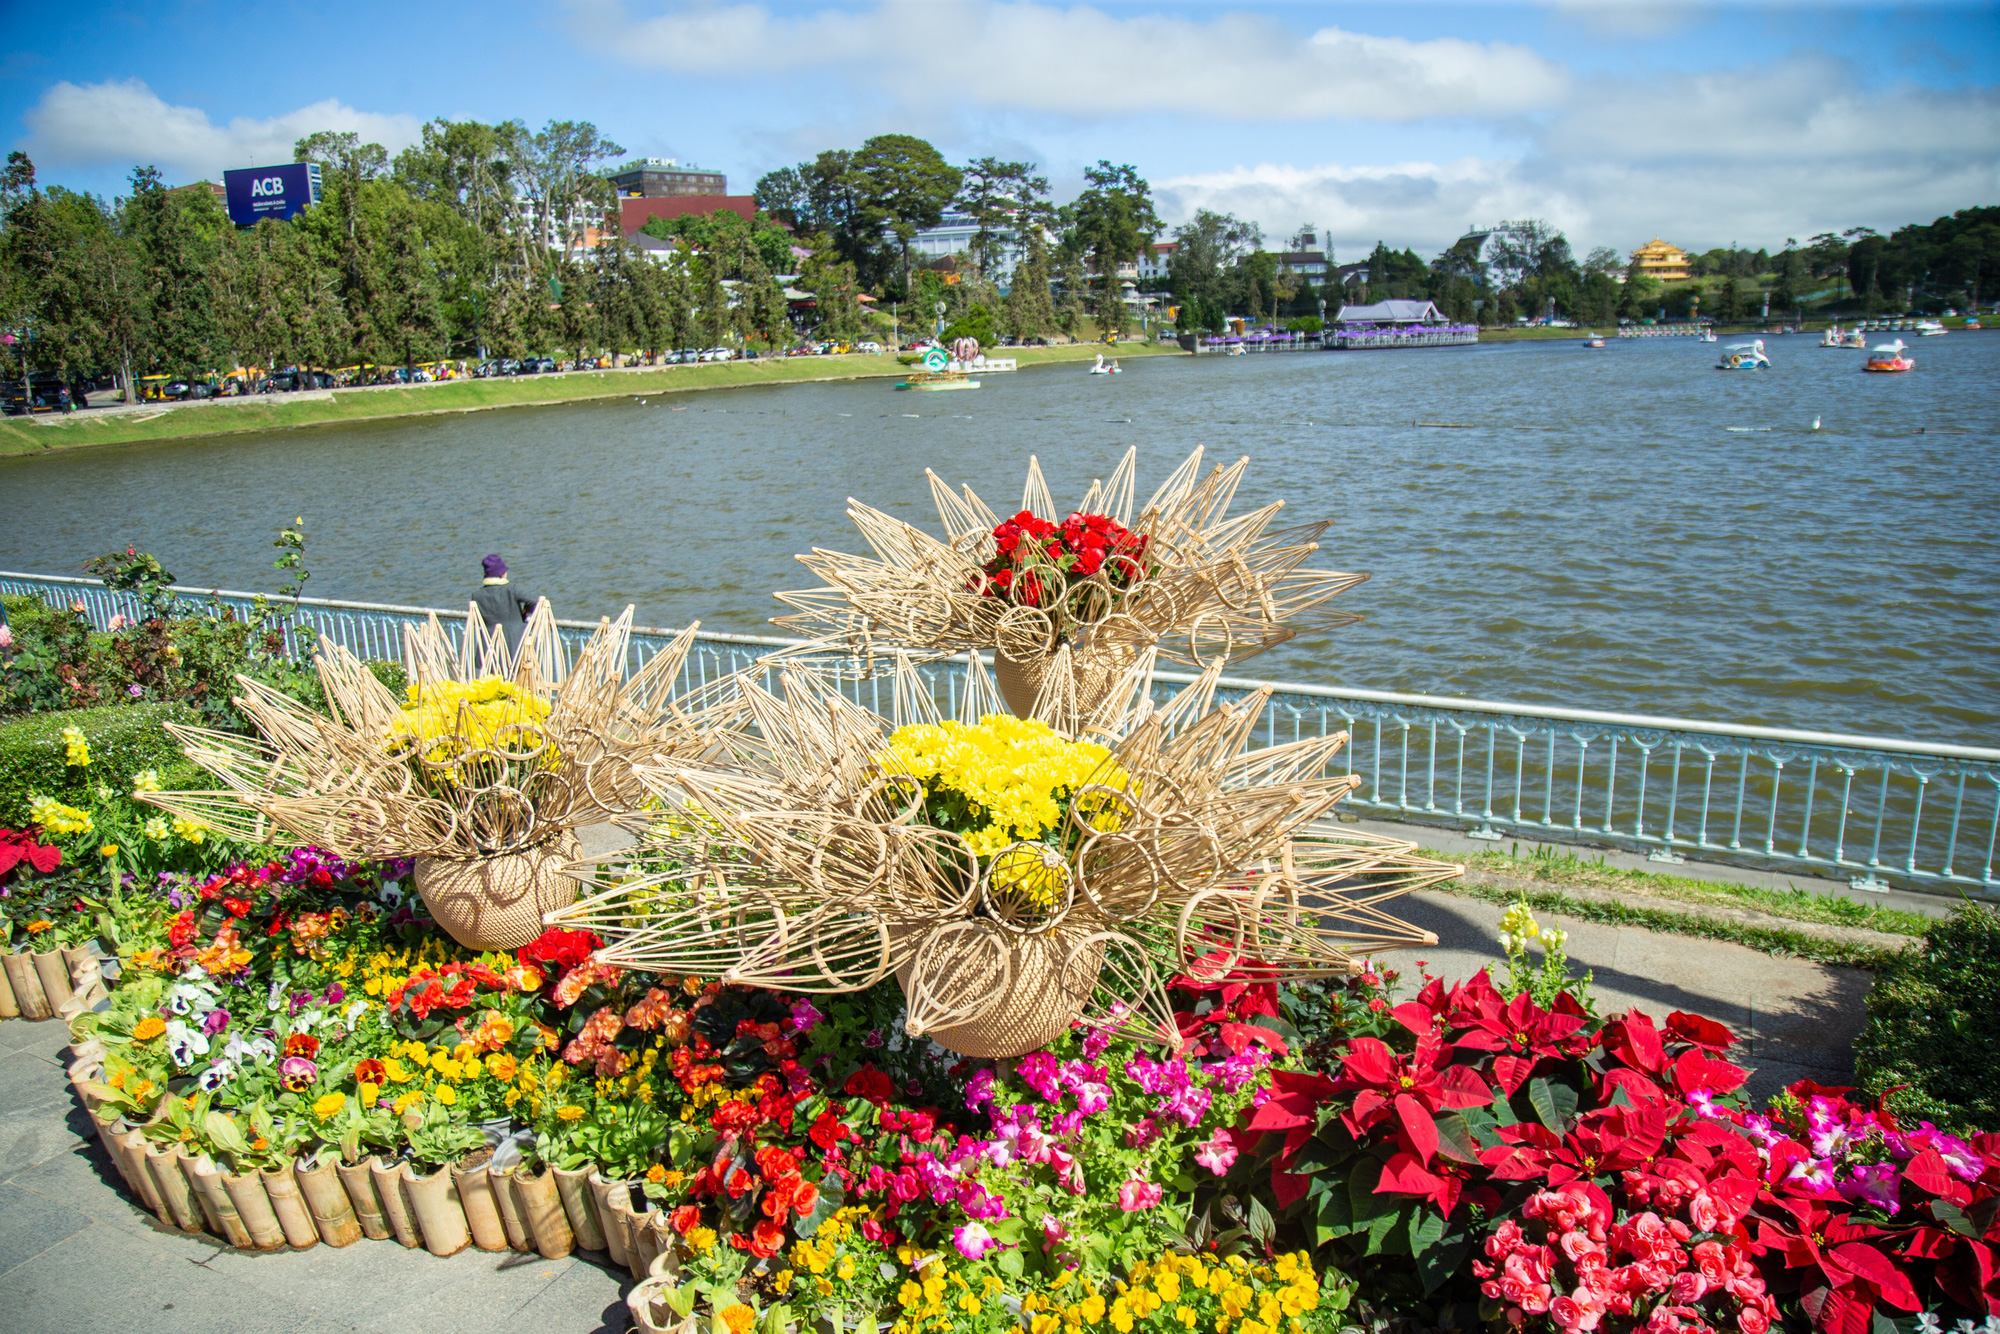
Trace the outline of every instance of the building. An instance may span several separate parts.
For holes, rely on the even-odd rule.
[[[976,219],[962,212],[948,211],[942,216],[939,225],[916,232],[911,242],[912,260],[918,264],[927,264],[952,255],[970,253],[981,231]],[[1000,244],[995,257],[995,271],[985,275],[991,280],[1004,284],[1021,257],[1018,236],[1010,229],[1003,227],[996,232]],[[885,233],[885,240],[894,245],[894,238]]]
[[[707,171],[691,164],[683,165],[673,159],[648,157],[631,162],[606,176],[620,198],[654,198],[678,196],[726,196],[726,178],[723,173]]]
[[[1684,251],[1656,237],[1651,241],[1632,252],[1631,258],[1641,274],[1663,281],[1685,280],[1690,277],[1690,256]]]
[[[647,197],[626,197],[619,200],[622,232],[628,237],[642,230],[648,220],[655,217],[671,220],[687,214],[706,215],[721,211],[735,212],[747,222],[754,222],[756,205],[754,196],[702,195],[683,194]]]
[[[1441,324],[1447,322],[1445,315],[1429,300],[1393,299],[1366,305],[1347,305],[1342,307],[1337,318],[1339,323],[1412,324]]]
[[[1316,286],[1324,284],[1332,270],[1329,257],[1317,244],[1317,233],[1312,230],[1304,230],[1293,241],[1300,249],[1278,253],[1275,257],[1280,270],[1288,269]]]
[[[1178,241],[1155,241],[1152,246],[1150,254],[1143,254],[1137,259],[1136,276],[1140,281],[1152,286],[1157,286],[1166,282],[1171,258],[1178,249]]]

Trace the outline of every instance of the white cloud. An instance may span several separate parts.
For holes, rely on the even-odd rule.
[[[1357,260],[1379,238],[1435,255],[1470,223],[1539,215],[1564,228],[1579,251],[1598,244],[1627,249],[1657,234],[1700,249],[1734,242],[1776,248],[1784,239],[1863,224],[1885,230],[2000,197],[2000,89],[1897,87],[1865,91],[1847,68],[1828,59],[1800,58],[1769,66],[1686,77],[1672,89],[1608,81],[1578,88],[1562,111],[1524,130],[1526,147],[1518,156],[1376,167],[1263,165],[1156,180],[1164,208],[1176,221],[1200,206],[1254,218],[1276,235],[1313,220],[1323,225],[1342,256]]]
[[[419,121],[413,116],[362,112],[332,98],[271,118],[238,117],[219,127],[201,109],[168,104],[139,79],[84,85],[56,82],[24,117],[31,133],[21,144],[40,165],[158,165],[170,176],[217,179],[224,168],[256,166],[291,161],[294,141],[318,130],[354,131],[394,152],[419,139]]]
[[[879,0],[871,9],[828,9],[802,17],[778,16],[757,4],[673,5],[651,17],[634,16],[622,0],[571,0],[581,37],[629,63],[687,74],[722,75],[825,72],[884,93],[906,106],[971,106],[1103,117],[1157,104],[1162,96],[1211,118],[1306,121],[1334,116],[1381,120],[1521,113],[1554,103],[1568,85],[1565,69],[1523,46],[1448,38],[1418,41],[1324,28],[1305,36],[1262,16],[1228,12],[1206,22],[1151,15],[1121,19],[1083,5],[1064,8],[1029,0]]]

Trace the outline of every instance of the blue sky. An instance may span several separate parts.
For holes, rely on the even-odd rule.
[[[1170,223],[1205,205],[1255,219],[1274,240],[1311,222],[1350,259],[1380,239],[1431,254],[1472,223],[1539,215],[1564,226],[1577,246],[1630,248],[1657,233],[1686,246],[1771,245],[1832,227],[1896,225],[2000,198],[2000,8],[1990,4],[1636,4],[1621,0],[1554,0],[1541,4],[1257,4],[1036,0],[870,0],[817,4],[666,0],[487,0],[479,5],[160,3],[62,6],[1,0],[11,50],[0,61],[0,133],[35,158],[43,180],[116,194],[134,162],[154,162],[174,181],[285,158],[291,140],[312,128],[353,128],[396,149],[430,117],[589,119],[633,153],[671,156],[727,171],[732,190],[746,191],[762,171],[887,130],[923,134],[956,160],[989,153],[1038,161],[1064,194],[1097,157],[1135,164],[1152,181]]]

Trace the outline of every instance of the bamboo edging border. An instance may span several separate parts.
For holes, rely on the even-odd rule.
[[[635,1210],[630,1181],[607,1180],[597,1167],[490,1170],[485,1152],[424,1174],[411,1162],[385,1163],[376,1155],[364,1161],[230,1173],[206,1155],[192,1157],[180,1146],[161,1147],[146,1140],[140,1127],[119,1116],[105,1119],[105,1104],[86,1088],[102,1074],[104,1048],[89,1038],[72,1044],[67,1074],[76,1097],[90,1115],[100,1141],[130,1193],[166,1227],[245,1251],[306,1250],[320,1244],[341,1249],[361,1240],[389,1240],[445,1258],[470,1246],[483,1251],[534,1253],[553,1260],[580,1250],[600,1252],[639,1281],[660,1273],[662,1255],[671,1263],[676,1235],[662,1209]]]

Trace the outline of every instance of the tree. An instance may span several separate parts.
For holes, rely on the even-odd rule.
[[[1181,312],[1176,322],[1181,329],[1221,329],[1225,317],[1228,280],[1225,275],[1233,273],[1246,255],[1262,247],[1262,233],[1255,223],[1201,208],[1194,217],[1174,230],[1175,249],[1167,260],[1168,288]]]
[[[753,188],[753,196],[757,208],[782,219],[789,225],[797,227],[809,208],[810,194],[810,166],[791,166],[775,170],[760,177]]]
[[[976,274],[989,278],[1000,274],[1009,248],[1018,248],[1017,215],[1021,212],[1022,198],[1031,192],[1048,193],[1047,180],[1033,175],[1035,163],[1003,161],[989,156],[972,161],[964,169],[958,205],[973,221],[977,229],[969,252]]]
[[[799,283],[814,297],[813,328],[820,337],[845,340],[858,336],[862,326],[859,277],[852,263],[841,256],[832,237],[821,232],[804,240],[811,253],[802,266]]]
[[[872,137],[852,156],[851,171],[856,177],[860,222],[865,227],[893,236],[900,253],[903,292],[909,291],[910,245],[918,231],[937,225],[960,188],[962,176],[929,142],[913,136],[893,134]]]
[[[220,238],[229,226],[225,213],[206,190],[165,190],[156,167],[137,167],[132,174],[133,193],[122,202],[121,227],[136,251],[139,289],[146,306],[146,323],[151,332],[151,363],[171,372],[197,376],[213,369],[223,339],[215,307],[212,278],[220,252]]]
[[[550,120],[542,130],[528,136],[524,131],[510,136],[509,149],[514,156],[510,169],[519,177],[518,191],[533,202],[535,237],[544,253],[558,249],[568,258],[583,244],[585,228],[610,223],[618,206],[610,183],[595,169],[602,163],[626,152],[587,121]]]
[[[428,224],[436,223],[435,207],[412,201],[399,185],[383,181],[364,184],[359,205],[362,222],[362,262],[358,326],[365,357],[379,364],[409,366],[441,356],[447,345],[448,330],[426,233]]]
[[[1126,316],[1118,267],[1148,253],[1162,226],[1155,212],[1148,183],[1130,164],[1117,166],[1102,159],[1084,173],[1088,185],[1068,209],[1069,230],[1099,276],[1095,312],[1099,326],[1107,337],[1122,332]]]

